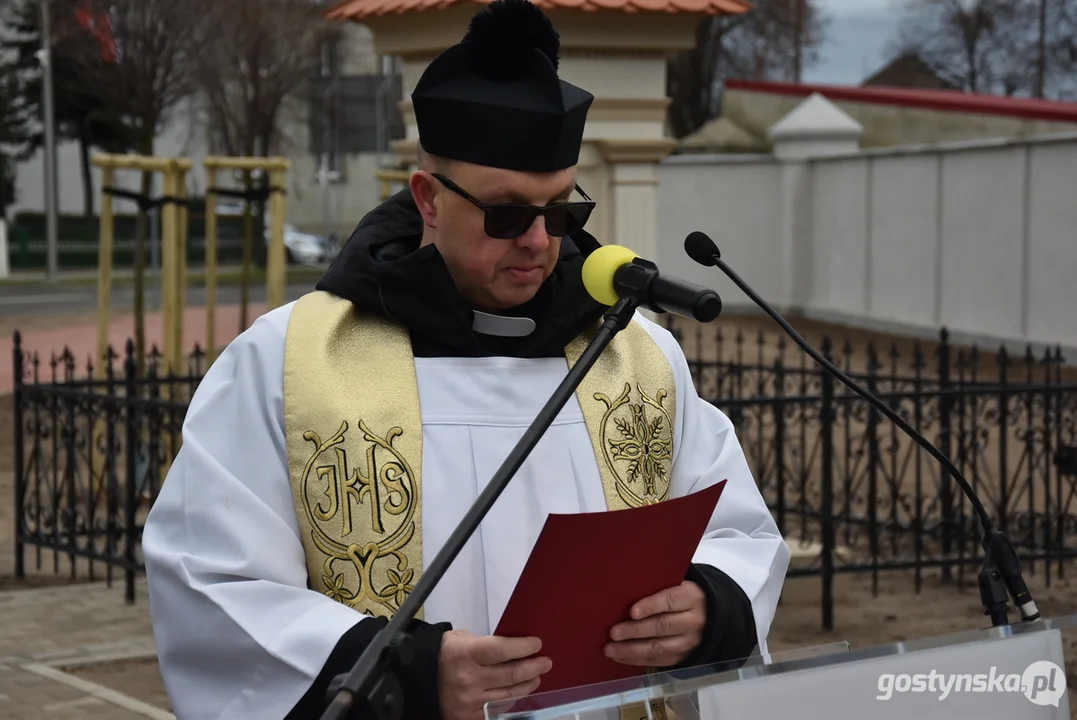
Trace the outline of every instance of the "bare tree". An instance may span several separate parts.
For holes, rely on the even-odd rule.
[[[14,162],[25,159],[29,154],[28,148],[35,133],[32,109],[27,101],[26,78],[13,56],[0,48],[0,222],[5,218],[7,208],[15,199],[15,183]]]
[[[1045,53],[1050,63],[1049,67],[1053,72],[1046,74],[1050,78],[1053,73],[1053,94],[1060,99],[1069,100],[1077,100],[1077,0],[1056,0],[1060,3],[1056,14],[1050,17],[1049,27],[1055,31],[1055,40],[1047,46]]]
[[[1044,98],[1046,86],[1047,62],[1048,0],[1038,0],[1036,43],[1036,71],[1033,92],[1034,97]]]
[[[803,71],[818,61],[820,46],[824,39],[827,22],[816,0],[758,0],[752,10],[742,15],[722,16],[703,21],[698,28],[695,48],[671,59],[668,70],[669,91],[671,95],[670,123],[674,135],[681,138],[716,116],[723,79],[730,78],[799,82]]]
[[[82,67],[82,79],[129,123],[137,135],[139,152],[148,155],[153,154],[156,137],[167,123],[173,110],[192,95],[196,87],[193,70],[193,59],[199,52],[197,44],[206,15],[201,9],[213,3],[208,0],[87,0],[82,5],[84,11],[93,12],[96,24],[108,26],[99,33],[106,33],[112,52],[102,53],[98,46],[88,45],[86,54],[78,58]]]
[[[210,5],[197,62],[197,85],[209,113],[211,132],[217,145],[228,155],[263,156],[278,151],[281,112],[289,100],[298,96],[318,68],[320,43],[333,29],[321,16],[320,7],[308,0],[231,0]]]
[[[1029,95],[1039,98],[1073,99],[1077,91],[1077,0],[1028,0],[1023,5],[1024,30],[1021,35],[1023,42],[1018,49],[1019,59],[1027,60],[1029,69]]]
[[[110,50],[103,54],[98,46],[87,44],[85,55],[76,58],[80,80],[99,98],[101,104],[122,118],[130,129],[136,152],[145,155],[154,155],[156,138],[181,103],[192,96],[196,86],[192,60],[199,52],[198,42],[203,36],[201,28],[206,19],[205,9],[213,0],[87,0],[81,6],[82,14],[91,14]],[[144,289],[145,251],[148,233],[147,212],[140,207],[135,249],[134,286],[135,343],[140,373],[145,355],[144,311]],[[143,172],[140,192],[145,197],[152,191],[152,173]]]
[[[89,84],[83,63],[88,56],[98,55],[104,60],[112,57],[113,47],[107,15],[96,15],[79,0],[50,0],[48,5],[52,29],[50,37],[55,132],[58,139],[78,143],[83,185],[84,214],[88,217],[94,213],[94,193],[89,156],[94,147],[110,152],[125,152],[131,145],[130,130],[121,118],[102,102],[98,89]],[[36,119],[42,118],[43,76],[39,55],[41,44],[41,0],[9,0],[6,5],[0,0],[0,54],[18,81],[4,93],[11,103],[19,103],[28,115]],[[23,135],[21,156],[29,157],[42,148],[45,141],[44,125],[40,123],[33,131]]]
[[[942,78],[970,92],[1047,97],[1064,95],[1066,88],[1072,85],[1077,62],[1073,34],[1077,27],[1077,0],[907,0],[895,49],[896,53],[914,52]]]
[[[282,132],[282,117],[290,101],[305,98],[304,92],[318,69],[321,44],[334,29],[322,16],[320,6],[308,0],[229,0],[210,7],[197,61],[197,84],[209,118],[209,129],[216,147],[229,156],[267,156],[280,151],[285,138]],[[268,178],[263,174],[258,178],[261,194],[245,203],[241,296],[241,327],[245,327],[252,260],[265,258],[265,245],[253,239],[263,237]],[[255,189],[251,171],[243,172],[243,186],[248,192]]]
[[[1013,27],[1014,3],[1003,0],[908,0],[899,29],[898,42],[902,51],[915,53],[942,78],[953,85],[972,92],[990,92],[1008,83],[1013,84],[1012,73],[1013,67],[1009,57],[1012,48],[1007,47],[1006,33]]]

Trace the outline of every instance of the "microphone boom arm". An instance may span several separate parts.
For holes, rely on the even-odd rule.
[[[872,405],[935,458],[949,474],[955,478],[970,501],[984,531],[981,543],[986,555],[979,577],[980,592],[985,614],[991,618],[993,626],[1008,625],[1007,604],[1007,590],[1025,622],[1038,620],[1040,615],[1021,575],[1019,558],[1011,540],[995,526],[981,502],[963,475],[949,458],[873,394],[862,388],[806,342],[786,320],[742,280],[721,258],[716,251],[707,258],[724,273],[780,326],[797,343],[799,347],[840,381]]]

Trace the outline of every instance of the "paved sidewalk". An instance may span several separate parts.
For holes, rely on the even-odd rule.
[[[143,583],[133,606],[124,604],[122,583],[116,583],[109,589],[104,582],[60,587],[0,592],[0,718],[16,720],[143,720],[148,717],[162,720],[172,715],[109,689],[63,672],[61,666],[95,658],[106,659],[152,655],[153,649],[148,602]]]
[[[24,352],[36,351],[40,354],[39,380],[46,383],[52,379],[49,361],[53,353],[60,355],[66,347],[76,360],[75,373],[79,379],[84,379],[88,360],[96,356],[97,324],[93,322],[75,324],[57,329],[34,331],[30,329],[21,333]],[[239,334],[240,305],[221,305],[216,308],[214,334],[217,354]],[[189,354],[196,343],[205,350],[207,344],[207,321],[205,308],[187,307],[184,314],[184,349]],[[115,370],[122,377],[122,365],[127,339],[133,338],[134,322],[132,314],[126,313],[113,316],[109,325],[108,341],[120,358],[116,361]],[[13,366],[12,337],[0,337],[0,394],[10,392],[13,386]],[[159,311],[145,315],[145,338],[147,353],[154,344],[163,351],[163,316]],[[248,306],[247,322],[248,326],[266,311],[265,304],[251,302]]]

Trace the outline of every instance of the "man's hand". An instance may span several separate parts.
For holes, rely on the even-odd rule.
[[[632,620],[620,623],[611,628],[610,636],[612,641],[605,646],[605,655],[622,664],[653,667],[670,667],[682,662],[700,645],[707,618],[706,597],[702,589],[693,582],[685,581],[680,586],[668,589],[640,601],[631,608]]]
[[[489,702],[525,696],[535,691],[539,684],[539,676],[549,671],[552,666],[551,660],[544,657],[532,657],[542,648],[539,638],[506,638],[493,636],[479,637],[464,631],[449,631],[443,637],[439,659],[438,686],[442,720],[475,720],[483,717],[483,706]]]

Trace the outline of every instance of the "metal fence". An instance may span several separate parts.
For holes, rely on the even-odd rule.
[[[915,571],[917,591],[923,574],[932,567],[951,577],[977,571],[982,556],[976,519],[960,489],[918,445],[789,342],[775,335],[724,337],[721,330],[670,323],[685,351],[699,394],[730,415],[761,490],[789,543],[811,548],[811,562],[794,567],[789,574],[819,576],[824,627],[833,627],[833,577],[840,573],[872,573],[902,569]],[[196,348],[183,375],[161,373],[161,357],[152,354],[144,373],[138,371],[130,342],[122,359],[112,355],[101,368],[78,368],[67,352],[46,362],[23,351],[15,335],[15,446],[18,574],[24,572],[24,553],[34,548],[39,566],[43,549],[85,560],[125,572],[128,600],[133,600],[135,574],[142,570],[139,548],[142,522],[176,450],[186,405],[204,372],[205,356]],[[936,342],[903,342],[884,349],[819,338],[819,345],[832,361],[885,402],[950,457],[980,495],[989,513],[1017,545],[1028,573],[1063,574],[1063,560],[1077,556],[1077,370],[1066,365],[1059,349],[1019,357],[952,347],[944,330]]]
[[[937,567],[942,578],[962,580],[982,564],[982,528],[957,482],[914,440],[782,336],[758,334],[751,337],[676,323],[666,323],[685,349],[698,393],[730,416],[762,492],[789,544],[810,549],[812,561],[792,568],[789,576],[820,576],[823,627],[833,629],[833,578],[840,573],[870,573],[875,593],[881,571],[913,570],[918,593],[926,570]],[[1043,573],[1045,583],[1065,572],[1064,560],[1077,556],[1077,375],[1057,347],[1036,356],[1030,348],[1021,356],[953,346],[945,329],[934,342],[902,341],[881,349],[867,342],[859,350],[846,340],[839,345],[823,334],[815,346],[842,371],[871,393],[947,455],[973,488],[995,523],[1015,543],[1027,574]]]
[[[25,577],[27,554],[31,549],[38,569],[43,565],[43,551],[51,551],[54,572],[59,572],[61,556],[67,556],[72,577],[83,567],[94,580],[101,566],[110,583],[116,570],[124,574],[126,600],[134,603],[136,575],[144,571],[140,547],[144,519],[179,445],[181,427],[187,404],[203,373],[204,353],[196,346],[185,374],[162,372],[163,358],[154,347],[140,373],[132,341],[128,342],[122,359],[111,350],[99,368],[89,362],[81,367],[67,350],[46,359],[23,350],[19,333],[14,334],[14,363],[15,575]]]

